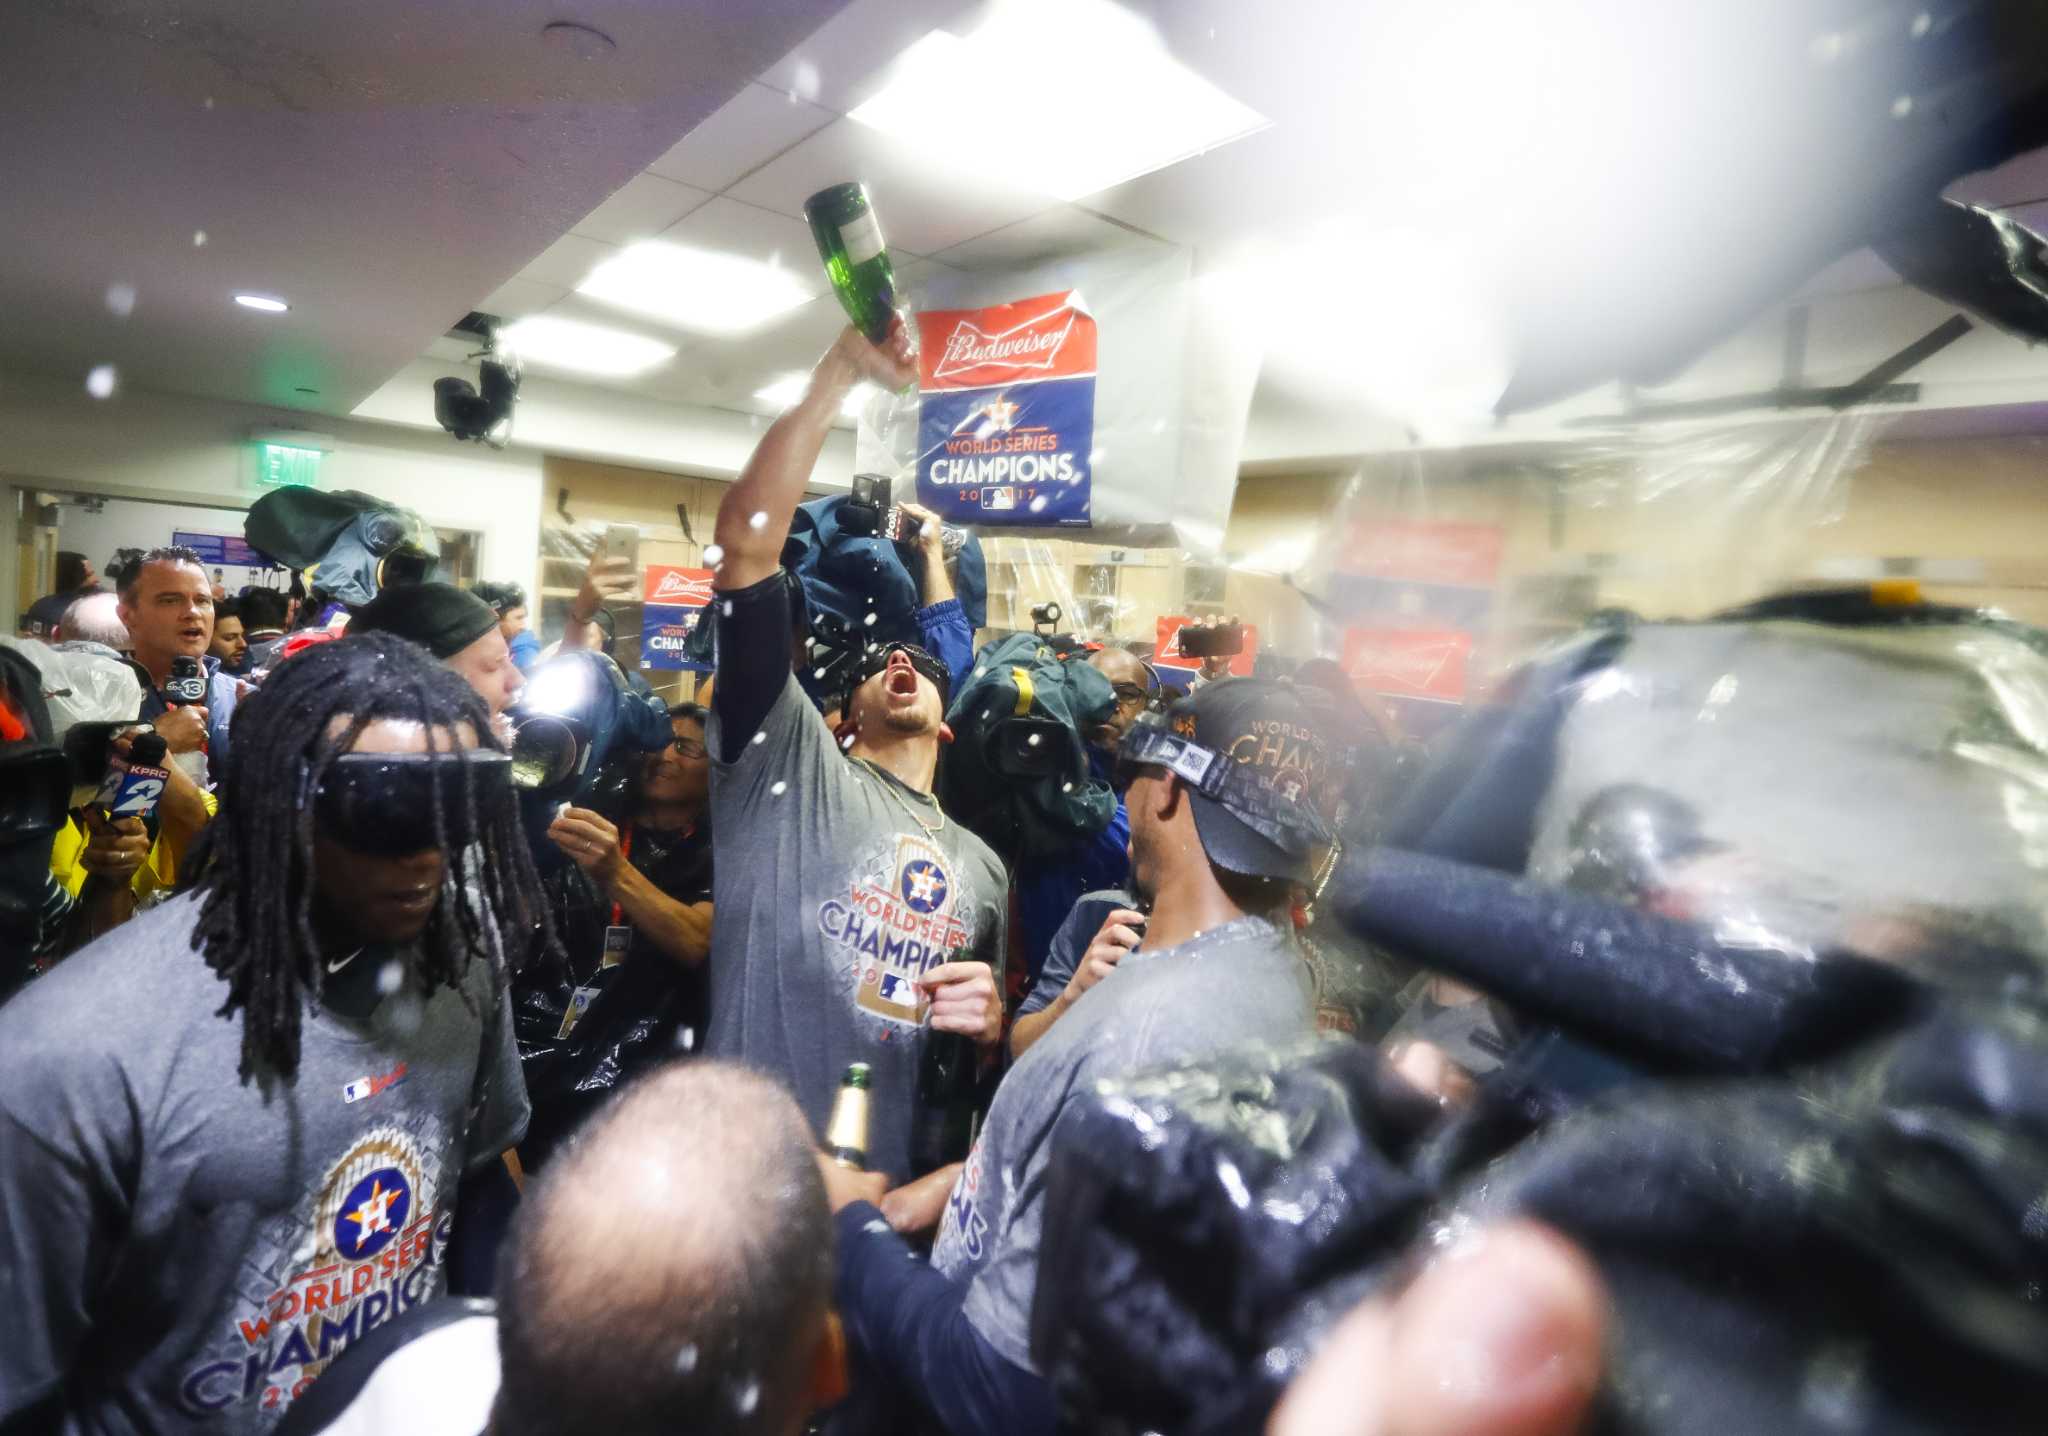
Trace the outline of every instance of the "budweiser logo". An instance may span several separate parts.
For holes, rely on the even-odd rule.
[[[709,605],[712,591],[711,577],[691,577],[672,569],[662,575],[648,601],[701,605]]]
[[[947,339],[934,372],[934,378],[945,379],[986,367],[1050,370],[1073,327],[1075,316],[1072,306],[1068,305],[997,334],[988,334],[970,321],[961,320]]]

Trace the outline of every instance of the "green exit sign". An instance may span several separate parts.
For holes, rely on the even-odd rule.
[[[322,450],[264,442],[256,444],[256,482],[264,486],[316,486]]]

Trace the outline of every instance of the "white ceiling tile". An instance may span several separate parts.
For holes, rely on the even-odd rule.
[[[980,22],[981,0],[852,0],[800,45],[759,77],[762,84],[840,112],[852,109],[881,87],[889,66],[906,48],[936,28],[963,34]]]
[[[661,240],[745,256],[787,268],[813,293],[823,293],[828,284],[811,232],[804,222],[719,195],[661,234]]]
[[[657,340],[685,351],[724,341],[711,336],[698,335],[671,328],[656,321],[597,302],[575,292],[568,292],[545,310],[547,314]]]
[[[614,244],[623,244],[657,235],[709,199],[709,191],[643,172],[633,178],[572,227],[572,233]]]
[[[835,113],[758,83],[751,83],[650,166],[649,173],[715,192],[719,191],[832,121]]]
[[[1164,249],[1162,241],[1068,204],[968,241],[943,252],[940,258],[953,267],[970,270],[1029,266],[1043,261],[1085,253],[1139,248]]]
[[[1217,246],[1253,235],[1276,236],[1335,212],[1345,196],[1332,192],[1327,173],[1317,174],[1320,157],[1296,134],[1275,126],[1081,199],[1084,207],[1175,243]]]
[[[544,310],[568,292],[566,287],[515,276],[497,289],[478,306],[481,311],[509,320]]]
[[[825,294],[750,335],[695,344],[657,371],[620,383],[656,397],[758,413],[770,412],[773,407],[753,398],[756,392],[788,373],[808,371],[832,343],[847,321],[834,296]],[[928,259],[909,259],[898,272],[901,293],[914,293],[921,277],[950,267]],[[577,303],[573,295],[559,306],[564,310]]]
[[[834,340],[846,321],[834,297],[823,295],[746,337],[697,346],[678,357],[663,379],[673,390],[707,402],[713,398],[729,407],[752,407],[754,392],[787,372],[809,370]]]
[[[617,252],[617,246],[572,233],[563,236],[525,266],[518,277],[572,290],[601,262]]]
[[[932,254],[1055,206],[1049,197],[1003,189],[972,176],[943,171],[906,153],[898,141],[843,118],[804,141],[731,188],[732,196],[791,216],[801,216],[804,200],[825,187],[857,178],[867,185],[890,250],[915,255]]]

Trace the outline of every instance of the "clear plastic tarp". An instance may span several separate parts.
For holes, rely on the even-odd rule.
[[[1931,603],[1902,559],[1846,560],[1828,538],[1844,516],[1879,426],[1865,417],[1835,416],[1649,430],[1527,452],[1469,450],[1362,465],[1299,583],[1299,600],[1313,616],[1314,652],[1337,659],[1361,694],[1387,704],[1410,736],[1473,767],[1443,784],[1498,782],[1546,763],[1525,810],[1502,818],[1529,828],[1516,869],[1549,882],[1710,926],[1721,940],[1807,955],[1838,947],[1911,965],[1996,952],[2048,955],[2048,635],[1967,603]],[[1484,706],[1508,714],[1527,761],[1451,736],[1461,718]]]

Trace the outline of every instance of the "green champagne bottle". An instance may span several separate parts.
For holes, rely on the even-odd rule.
[[[871,342],[878,343],[886,336],[893,315],[895,295],[893,271],[874,209],[862,183],[844,183],[819,191],[805,202],[805,212],[831,283],[850,320]]]
[[[828,1156],[838,1165],[858,1170],[866,1170],[869,1139],[869,1107],[870,1069],[867,1063],[853,1063],[846,1068],[828,1121],[825,1143]]]

